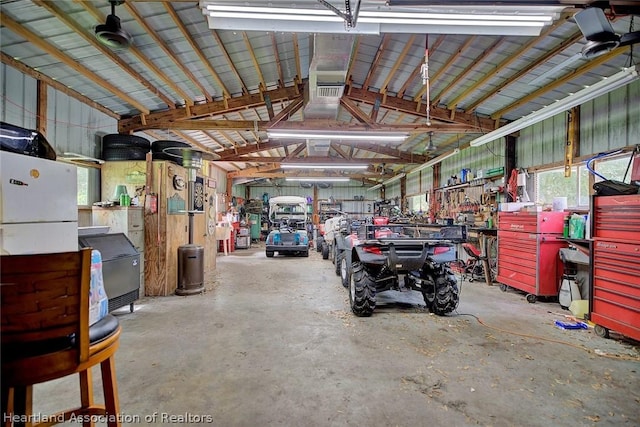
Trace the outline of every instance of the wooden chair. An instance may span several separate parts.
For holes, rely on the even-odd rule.
[[[114,356],[118,347],[121,330],[116,317],[108,315],[90,327],[89,322],[89,297],[91,274],[91,248],[86,248],[77,252],[25,255],[0,256],[2,387],[3,421],[5,425],[51,425],[72,419],[85,421],[83,425],[93,425],[93,419],[106,420],[109,426],[119,426],[119,406],[115,371]],[[32,416],[32,399],[33,385],[75,373],[79,373],[81,406],[47,416],[47,422],[41,422],[44,415]],[[105,405],[94,404],[91,367],[98,364],[101,368]]]

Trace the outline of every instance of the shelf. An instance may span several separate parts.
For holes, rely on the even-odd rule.
[[[502,178],[502,175],[486,178],[476,178],[468,182],[452,185],[436,188],[436,191],[447,191],[466,188],[469,187],[478,187],[483,186],[497,179]]]

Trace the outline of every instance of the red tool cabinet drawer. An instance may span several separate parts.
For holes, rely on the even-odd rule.
[[[599,238],[632,241],[640,241],[640,195],[625,195],[621,196],[597,196],[593,198],[593,216],[592,237],[595,239]]]
[[[499,212],[499,218],[498,229],[505,231],[525,232],[530,233],[563,233],[563,224],[566,213],[562,212],[534,212],[518,211],[516,212]]]
[[[553,296],[557,295],[560,275],[558,252],[561,247],[565,247],[566,243],[557,239],[557,235],[550,235],[498,230],[498,270],[497,281],[509,286],[537,296]]]
[[[593,243],[593,279],[592,304],[590,317],[592,321],[607,328],[612,329],[635,339],[640,339],[640,241],[633,243],[599,239]]]

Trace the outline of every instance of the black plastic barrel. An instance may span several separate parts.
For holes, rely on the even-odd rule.
[[[175,293],[178,295],[190,295],[200,293],[204,290],[204,247],[192,244],[178,246],[178,285]]]

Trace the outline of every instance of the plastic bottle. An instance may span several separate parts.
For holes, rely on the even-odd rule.
[[[569,236],[569,230],[570,216],[566,216],[564,217],[563,232],[563,236],[564,238],[568,238]]]

